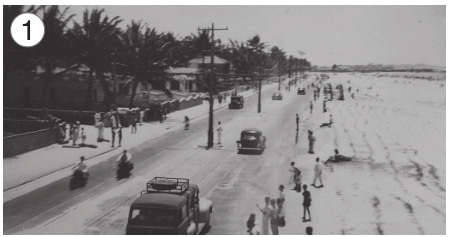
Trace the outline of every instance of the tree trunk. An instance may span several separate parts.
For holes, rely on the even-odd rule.
[[[139,81],[137,81],[133,83],[132,88],[132,92],[129,102],[129,109],[132,109],[134,105],[134,100],[136,93],[136,91]]]
[[[85,109],[88,110],[89,110],[92,104],[92,99],[93,81],[93,69],[90,69],[88,80],[87,90],[86,92]]]
[[[104,98],[103,102],[106,107],[110,106],[111,102],[111,97],[108,84],[103,75],[101,73],[101,76],[99,76],[101,85],[102,85],[103,92],[104,94]],[[99,72],[98,74],[100,74]]]

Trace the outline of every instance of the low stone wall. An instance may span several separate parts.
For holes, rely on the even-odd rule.
[[[57,142],[59,134],[58,128],[54,128],[50,129],[46,129],[32,132],[24,133],[3,138],[3,157],[6,158],[10,157],[30,151],[34,150],[51,145]]]
[[[188,108],[199,105],[203,103],[203,98],[199,95],[195,95],[197,96],[192,96],[185,99],[183,99],[179,100],[179,110],[187,109]]]

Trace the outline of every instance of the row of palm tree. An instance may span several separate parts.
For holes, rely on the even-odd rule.
[[[131,21],[124,30],[118,26],[122,21],[119,16],[108,17],[103,9],[84,10],[82,22],[73,21],[74,15],[67,15],[69,7],[62,9],[58,6],[32,6],[27,8],[23,6],[4,6],[4,79],[14,78],[14,73],[18,71],[31,71],[38,66],[42,67],[44,71],[40,76],[42,83],[42,106],[47,105],[47,92],[51,82],[60,78],[66,72],[73,69],[82,64],[86,65],[89,69],[85,102],[86,110],[91,106],[94,77],[101,83],[105,97],[103,102],[107,105],[113,102],[109,82],[104,74],[116,69],[118,74],[130,77],[129,83],[133,88],[129,104],[132,108],[138,84],[145,81],[149,83],[157,83],[157,79],[161,78],[169,66],[175,67],[184,66],[191,59],[200,55],[214,47],[217,55],[229,61],[235,69],[235,73],[241,74],[245,77],[261,67],[270,68],[277,65],[278,72],[285,72],[292,64],[303,68],[310,67],[310,63],[306,59],[288,58],[285,52],[277,46],[273,46],[267,51],[268,45],[257,35],[244,42],[230,40],[228,44],[212,42],[207,31],[203,31],[197,34],[192,34],[183,38],[176,37],[171,33],[161,33],[141,21]],[[31,12],[40,15],[46,27],[45,37],[37,46],[30,48],[22,48],[13,41],[8,31],[14,18],[24,12]],[[62,67],[65,70],[55,70]]]

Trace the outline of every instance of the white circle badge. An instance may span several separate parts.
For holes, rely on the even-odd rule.
[[[45,27],[42,20],[34,14],[30,13],[23,13],[15,18],[11,25],[11,34],[16,43],[24,47],[31,47],[37,45],[42,39],[44,35],[45,31]]]

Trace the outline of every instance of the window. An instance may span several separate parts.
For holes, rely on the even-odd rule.
[[[158,226],[168,227],[169,226],[174,226],[176,223],[176,211],[171,209],[147,208],[149,209],[134,209],[132,210],[130,218],[132,225]],[[186,206],[184,206],[183,209],[186,210]]]

